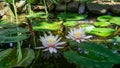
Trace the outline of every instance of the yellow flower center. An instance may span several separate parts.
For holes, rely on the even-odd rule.
[[[55,39],[53,38],[48,38],[48,42],[53,43],[55,42]]]
[[[81,32],[77,32],[76,34],[75,32],[75,37],[80,37],[81,36]]]

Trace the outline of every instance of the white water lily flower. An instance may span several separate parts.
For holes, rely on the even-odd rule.
[[[71,30],[67,33],[69,33],[67,37],[66,35],[66,38],[74,40],[79,43],[82,41],[87,41],[84,39],[88,39],[92,37],[93,36],[86,36],[85,31],[85,30],[81,28],[77,29],[74,28],[74,30]]]
[[[52,54],[53,53],[57,53],[57,49],[64,48],[58,45],[62,45],[66,43],[64,42],[60,42],[61,38],[62,37],[58,38],[58,35],[55,36],[54,37],[50,31],[48,37],[45,33],[44,36],[45,37],[40,37],[40,41],[41,41],[44,47],[36,47],[36,49],[46,48],[44,50],[44,51],[48,51]]]

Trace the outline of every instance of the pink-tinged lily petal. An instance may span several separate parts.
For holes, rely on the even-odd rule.
[[[35,47],[35,49],[42,49],[46,47],[44,47]]]
[[[49,51],[52,55],[52,53],[57,53],[57,50],[54,48],[50,47],[49,50]]]
[[[56,47],[54,48],[61,49],[65,47],[63,47]]]
[[[60,42],[55,45],[55,46],[62,45],[66,43],[67,42]]]
[[[80,40],[76,40],[76,42],[80,43]]]
[[[85,39],[88,39],[92,37],[91,34],[90,36],[86,36]]]

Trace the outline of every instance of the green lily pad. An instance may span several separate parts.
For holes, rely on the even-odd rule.
[[[59,30],[60,28],[61,21],[59,22],[53,22],[43,21],[38,24],[36,25],[33,25],[33,29],[36,31],[47,31],[52,30],[50,31],[55,30]]]
[[[32,61],[35,57],[34,51],[33,50],[28,48],[22,49],[23,57],[21,61],[19,62],[17,62],[17,50],[15,48],[12,48],[5,50],[1,52],[0,53],[2,56],[0,56],[2,59],[0,59],[0,68],[11,68],[17,66],[27,67],[27,66],[31,64]]]
[[[86,18],[88,16],[86,14],[82,15],[76,13],[72,13],[68,12],[70,13],[61,13],[58,15],[58,19],[61,20],[81,20]]]
[[[77,25],[77,21],[67,21],[62,24],[65,26],[73,26]]]
[[[34,18],[47,18],[49,16],[45,14],[47,13],[43,12],[38,12],[40,13],[34,13],[26,16],[26,17],[31,19]]]
[[[95,27],[96,26],[105,27],[110,25],[110,23],[108,22],[94,22]]]
[[[93,25],[87,24],[82,24],[84,25],[80,26],[86,30],[86,32],[88,32],[94,29],[95,27]]]
[[[103,21],[101,22],[105,21],[103,22],[108,21],[113,17],[109,15],[102,15],[104,16],[100,16],[96,19],[99,21]]]
[[[120,17],[113,17],[110,21],[110,23],[117,24],[115,25],[120,25]]]
[[[107,28],[94,28],[94,29],[86,33],[97,35],[100,36],[105,37],[109,36],[115,32],[115,29]]]

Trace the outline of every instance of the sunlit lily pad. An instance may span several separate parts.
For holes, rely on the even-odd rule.
[[[26,17],[31,19],[34,18],[47,18],[49,16],[45,14],[47,13],[43,12],[38,12],[40,13],[34,13],[26,16]]]
[[[115,32],[115,29],[107,28],[94,28],[94,29],[88,32],[88,33],[100,36],[104,37],[109,36]]]
[[[114,23],[115,24],[120,25],[120,17],[113,17],[110,21],[110,23]]]
[[[104,16],[100,16],[96,19],[99,21],[108,21],[113,17],[109,15],[102,15]]]
[[[62,24],[65,26],[73,26],[77,25],[77,21],[67,21]]]
[[[94,29],[95,27],[92,25],[86,24],[82,24],[84,25],[80,26],[86,30],[86,32],[88,32]]]
[[[86,18],[87,17],[86,13],[85,15],[81,15],[76,13],[61,13],[58,15],[58,19],[61,20],[81,20]]]
[[[94,25],[97,26],[106,27],[104,26],[109,26],[111,24],[108,22],[94,22]]]
[[[43,21],[38,24],[34,25],[33,24],[33,29],[37,31],[44,31],[55,30],[59,30],[60,29],[60,25],[62,22],[63,21],[57,22],[53,22]]]

